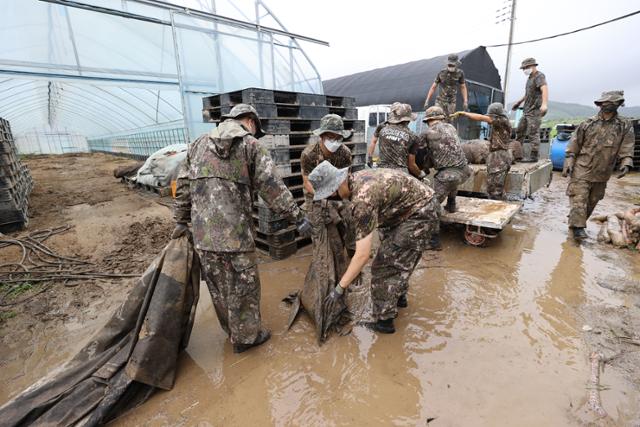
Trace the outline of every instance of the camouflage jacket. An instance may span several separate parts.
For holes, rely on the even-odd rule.
[[[491,133],[489,145],[489,151],[505,150],[509,149],[511,138],[512,129],[508,118],[501,116],[492,116]]]
[[[380,156],[380,161],[379,166],[382,168],[402,169],[406,171],[408,168],[407,164],[409,152],[412,145],[417,143],[417,137],[405,124],[394,124],[386,123],[377,127],[374,134],[378,139],[378,144]]]
[[[351,194],[353,224],[355,228],[356,240],[360,240],[366,237],[378,227],[393,227],[419,210],[433,198],[434,194],[433,190],[418,180],[403,172],[397,170],[381,168],[363,170],[352,174],[349,179]]]
[[[463,168],[467,166],[467,160],[462,148],[455,128],[451,124],[441,121],[434,124],[420,135],[420,146],[426,150],[426,156],[431,167],[436,169],[451,168]]]
[[[593,182],[606,182],[612,174],[617,161],[620,160],[620,166],[633,166],[634,138],[634,130],[630,121],[617,115],[607,121],[600,114],[582,122],[573,134],[570,143],[566,146],[565,157],[575,157],[575,163],[571,178]]]
[[[437,75],[435,81],[439,88],[437,99],[438,101],[447,103],[456,102],[458,86],[465,83],[465,78],[464,73],[460,68],[453,72],[443,69]]]
[[[200,250],[219,252],[243,252],[255,250],[252,212],[254,192],[261,197],[270,209],[293,220],[299,218],[302,214],[290,192],[277,174],[274,163],[267,150],[236,120],[226,120],[213,129],[209,135],[203,135],[189,145],[188,154],[178,176],[177,191],[174,206],[175,221],[182,224],[191,221],[195,247]]]
[[[351,152],[348,147],[343,144],[335,153],[331,153],[330,157],[325,157],[320,146],[321,142],[318,141],[306,147],[303,151],[300,158],[302,174],[307,176],[312,172],[314,168],[325,160],[327,160],[334,166],[338,168],[343,168],[351,166],[352,162]],[[305,199],[306,204],[311,203],[312,199],[312,195],[307,193],[306,189],[304,189]]]
[[[536,73],[529,76],[525,88],[525,98],[523,107],[524,111],[524,114],[531,114],[538,115],[540,114],[539,110],[542,104],[542,94],[541,87],[547,85],[546,76],[541,72],[537,71]]]

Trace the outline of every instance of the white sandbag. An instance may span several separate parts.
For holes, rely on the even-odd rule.
[[[187,144],[175,144],[162,148],[149,157],[144,164],[139,170],[136,176],[136,181],[142,184],[163,187],[169,186],[171,181],[176,179],[178,172],[180,166],[186,157],[187,153]]]

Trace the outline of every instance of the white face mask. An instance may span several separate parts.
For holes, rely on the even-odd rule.
[[[326,148],[332,153],[336,152],[342,144],[341,140],[327,139],[326,138],[323,142]]]
[[[456,71],[456,67],[454,66],[449,66],[447,67],[448,71],[453,72],[454,72]]]
[[[527,76],[531,75],[531,74],[533,70],[532,68],[527,68],[523,70],[524,74]]]

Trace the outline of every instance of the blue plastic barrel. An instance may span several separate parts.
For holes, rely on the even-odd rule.
[[[565,156],[565,151],[572,135],[568,133],[561,132],[552,140],[550,152],[550,156],[554,170],[562,170]]]

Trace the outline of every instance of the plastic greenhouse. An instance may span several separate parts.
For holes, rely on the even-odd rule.
[[[148,155],[164,146],[192,140],[211,126],[202,122],[202,97],[252,86],[273,89],[323,93],[320,76],[302,48],[301,42],[327,44],[322,41],[289,32],[261,0],[184,0],[177,4],[153,0],[3,0],[0,4],[0,15],[3,19],[0,35],[0,116],[10,121],[18,148],[23,153],[63,153],[89,150],[125,154]]]

